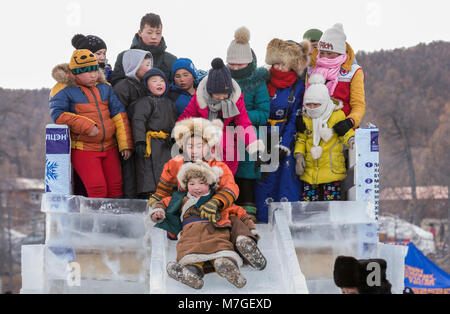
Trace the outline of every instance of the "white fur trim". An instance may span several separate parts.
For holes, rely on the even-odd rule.
[[[184,265],[208,261],[223,257],[230,257],[236,260],[238,264],[239,267],[242,267],[243,263],[243,261],[241,257],[234,251],[227,250],[223,250],[215,253],[209,254],[190,254],[186,255],[178,262],[182,265]]]
[[[311,148],[311,154],[313,159],[316,160],[320,158],[322,154],[323,151],[321,146],[315,146]]]
[[[165,213],[165,211],[161,208],[154,208],[155,205],[159,203],[158,201],[157,203],[156,203],[151,207],[153,208],[149,208],[148,213],[148,217],[149,217],[151,221],[153,221],[152,218],[151,218],[154,213],[160,212]],[[161,223],[164,219],[159,219],[155,222],[157,223]]]
[[[178,182],[183,189],[187,189],[184,181],[185,181],[186,176],[193,172],[201,173],[206,181],[207,184],[210,185],[216,183],[218,183],[223,172],[220,167],[211,167],[205,162],[199,160],[194,162],[189,162],[182,165],[177,175]]]
[[[258,140],[248,145],[246,149],[249,154],[252,155],[259,151],[259,152],[263,152],[265,150],[265,146],[262,140]]]
[[[291,152],[289,148],[279,144],[274,147],[282,150],[286,152],[288,157],[289,155],[290,157]]]
[[[223,132],[223,122],[218,119],[211,121],[201,118],[189,118],[177,122],[174,127],[172,131],[172,136],[176,142],[179,147],[183,148],[184,145],[187,139],[190,139],[193,135],[200,136],[205,139],[208,143],[208,145],[212,147],[219,144],[221,140]]]

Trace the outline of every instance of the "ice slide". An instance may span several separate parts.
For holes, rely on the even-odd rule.
[[[267,267],[261,272],[246,266],[241,269],[248,282],[244,288],[238,289],[216,274],[206,274],[204,287],[200,291],[194,290],[168,277],[165,267],[168,261],[175,260],[176,242],[167,239],[165,231],[146,225],[145,216],[146,200],[127,200],[93,199],[71,195],[70,142],[67,126],[49,125],[47,129],[46,193],[42,200],[41,210],[46,213],[46,239],[44,244],[22,246],[22,293],[208,293],[340,293],[333,282],[332,273],[335,258],[339,255],[349,255],[358,258],[382,257],[388,261],[387,274],[395,293],[402,293],[405,249],[399,246],[386,245],[378,243],[377,204],[378,130],[373,128],[356,130],[356,149],[350,152],[350,173],[346,188],[349,201],[306,203],[271,203],[269,224],[257,224],[261,237],[259,247],[267,259]]]

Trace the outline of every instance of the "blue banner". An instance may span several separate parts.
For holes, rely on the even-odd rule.
[[[404,286],[411,288],[417,294],[450,294],[450,275],[436,265],[430,260],[419,250],[415,247],[413,243],[408,243],[408,253],[405,259],[405,273]]]

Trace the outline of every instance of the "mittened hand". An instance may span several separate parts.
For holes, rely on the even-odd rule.
[[[146,154],[146,143],[144,142],[137,142],[135,145],[135,151],[137,156],[144,157]]]
[[[295,153],[296,165],[295,169],[297,175],[300,176],[304,173],[304,169],[306,164],[305,163],[305,159],[303,154],[297,153],[296,155]]]
[[[220,208],[220,201],[216,199],[213,198],[204,204],[199,208],[200,212],[200,217],[203,219],[208,219],[210,222],[215,223],[217,222],[217,213]]]
[[[333,127],[334,130],[339,137],[344,136],[352,127],[353,129],[354,124],[350,118],[348,118],[335,124]]]

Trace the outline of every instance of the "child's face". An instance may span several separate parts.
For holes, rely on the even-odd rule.
[[[159,96],[163,95],[166,89],[166,85],[165,81],[162,77],[158,76],[153,76],[148,79],[147,84],[148,88],[153,95]]]
[[[319,103],[306,103],[305,106],[310,109],[315,109],[321,106],[321,104]]]
[[[311,45],[311,51],[312,51],[318,47],[318,41],[310,41]]]
[[[160,44],[162,37],[162,24],[157,27],[151,27],[150,25],[146,24],[145,25],[143,29],[138,31],[138,35],[139,35],[143,43],[148,46],[157,46]]]
[[[180,69],[175,72],[174,78],[175,84],[181,88],[183,90],[187,91],[191,89],[193,87],[194,83],[194,77],[188,70],[184,69]]]
[[[186,148],[186,153],[188,157],[189,157],[191,161],[202,160],[207,156],[209,149],[209,145],[201,137],[197,136],[193,136],[187,141]]]
[[[91,72],[86,72],[75,76],[78,83],[84,86],[89,87],[94,87],[98,79],[98,71],[89,71]]]
[[[323,58],[333,59],[338,57],[341,55],[339,54],[334,52],[324,51],[320,50],[320,57]]]
[[[277,64],[273,64],[273,67],[277,70],[284,72],[289,72],[291,69],[286,64],[282,63],[275,63]]]
[[[229,63],[228,66],[231,70],[240,70],[248,66],[248,62],[247,64],[233,64]]]
[[[94,53],[94,54],[96,57],[99,63],[105,63],[106,61],[106,49],[101,49],[95,52]]]
[[[204,182],[203,182],[201,178],[191,178],[188,182],[188,192],[195,197],[198,197],[206,195],[209,191],[209,185]]]
[[[212,98],[214,98],[216,100],[224,100],[229,98],[229,94],[215,93],[216,94],[211,94]]]
[[[140,80],[142,80],[146,72],[148,72],[151,68],[151,60],[150,58],[148,59],[144,59],[141,64],[140,68],[136,71],[136,77]]]

